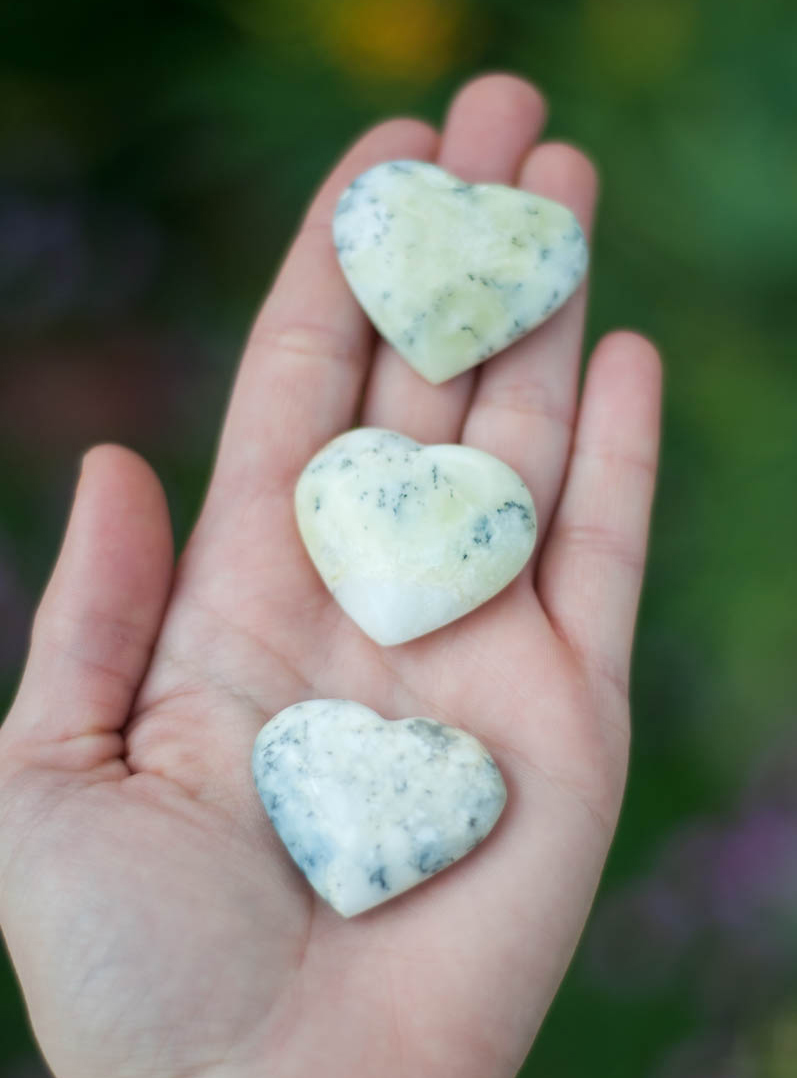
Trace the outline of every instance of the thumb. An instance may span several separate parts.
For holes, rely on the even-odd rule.
[[[106,445],[93,448],[85,457],[60,555],[35,617],[28,660],[16,700],[0,732],[6,749],[25,762],[84,770],[121,755],[121,730],[147,667],[159,629],[172,578],[173,562],[171,529],[165,496],[158,478],[140,456],[120,446]]]

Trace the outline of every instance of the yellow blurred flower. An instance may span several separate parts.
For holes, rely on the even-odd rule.
[[[228,15],[240,28],[260,39],[268,48],[309,61],[314,53],[353,79],[373,84],[409,81],[426,84],[446,73],[454,63],[462,60],[466,47],[465,26],[475,31],[474,12],[467,0],[223,0]],[[474,33],[467,37],[475,40],[478,35]]]
[[[330,58],[349,74],[376,81],[408,80],[430,82],[444,73],[456,61],[463,6],[438,0],[319,0],[315,5],[315,21],[318,35]]]

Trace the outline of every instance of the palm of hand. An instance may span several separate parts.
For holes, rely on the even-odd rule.
[[[542,380],[523,390],[534,355],[553,354],[563,395],[574,395],[580,321],[576,306],[490,365],[490,378],[467,375],[441,390],[427,387],[383,348],[372,357],[362,419],[431,440],[465,439],[502,457],[528,479],[548,534],[533,568],[486,606],[450,627],[397,649],[380,649],[346,620],[320,583],[299,542],[293,519],[292,487],[301,466],[326,439],[355,422],[359,383],[345,352],[368,350],[357,311],[346,309],[326,254],[315,272],[334,328],[289,317],[295,278],[328,239],[316,225],[345,181],[376,158],[430,154],[430,132],[410,123],[389,125],[367,137],[331,179],[269,300],[241,371],[206,506],[177,573],[151,661],[138,659],[145,681],[94,653],[74,677],[85,690],[93,670],[95,716],[52,738],[26,736],[22,717],[43,706],[29,683],[37,646],[4,735],[14,764],[0,796],[0,865],[7,936],[42,1044],[58,1076],[246,1074],[299,1078],[322,1066],[326,1074],[514,1074],[572,953],[610,841],[623,784],[627,738],[625,677],[655,456],[655,370],[646,344],[627,335],[609,340],[592,366],[567,485],[561,493],[570,446],[560,418],[539,404]],[[471,731],[489,748],[507,780],[509,804],[493,835],[478,852],[416,890],[350,923],[313,896],[273,833],[254,792],[247,764],[256,731],[273,713],[298,700],[322,696],[357,699],[391,718],[425,714]],[[164,557],[162,507],[155,506],[125,548],[111,584],[127,598],[148,590],[156,624],[168,589],[153,580]],[[120,450],[103,450],[93,460],[96,513],[109,515],[107,491],[121,487],[136,510],[159,497],[141,463]],[[493,77],[464,90],[445,130],[450,147],[463,114],[472,118],[523,92],[528,112],[540,105],[517,81]],[[602,495],[584,495],[586,481],[618,488],[637,504],[595,521]],[[607,403],[634,400],[635,411],[612,445],[603,419]],[[124,653],[149,648],[147,637],[111,611],[105,626],[120,631]],[[291,392],[292,370],[305,368],[325,409],[313,419],[306,397]],[[535,436],[562,444],[529,479]],[[279,399],[269,427],[261,415],[264,387]],[[527,150],[529,122],[503,157]],[[590,624],[612,594],[605,633]],[[136,695],[132,714],[119,716],[116,698]],[[584,164],[569,150],[586,205]]]

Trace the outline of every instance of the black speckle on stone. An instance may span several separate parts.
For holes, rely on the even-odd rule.
[[[391,296],[392,295],[391,291],[387,290],[389,291],[383,291],[382,294],[382,300],[384,301],[388,300]]]
[[[339,465],[339,470],[345,470],[353,466],[353,462],[351,458],[344,458]]]
[[[472,829],[475,828],[478,822],[477,818],[475,816],[471,816],[468,820],[468,827]]]
[[[317,512],[320,510],[321,504],[320,496],[316,496],[314,502],[314,511]]]
[[[394,516],[398,517],[402,504],[408,497],[408,491],[413,484],[409,481],[403,481],[400,486],[400,488],[392,507],[392,511]]]
[[[476,279],[474,274],[470,273],[467,274],[467,275],[470,280],[473,281]]]
[[[530,521],[530,514],[528,508],[520,503],[515,501],[505,501],[497,510],[498,515],[502,514],[514,512],[518,514],[522,521]]]
[[[546,261],[550,259],[552,253],[550,248],[546,247],[541,249],[540,253],[540,257],[542,261]]]
[[[474,338],[478,339],[478,335],[475,331],[472,326],[465,324],[460,327],[461,331],[470,332],[474,337]]]
[[[448,745],[456,735],[453,731],[443,725],[419,718],[411,721],[407,726],[410,731],[435,749],[447,750]],[[426,793],[432,793],[428,789]]]
[[[451,858],[441,855],[439,849],[430,848],[422,851],[419,856],[418,861],[418,867],[421,872],[426,875],[434,874],[451,863]]]
[[[399,173],[411,174],[413,170],[411,167],[400,162],[390,162],[388,167],[390,172]]]
[[[468,553],[463,553],[462,555],[462,559],[463,561],[468,559],[469,556]]]
[[[376,504],[377,508],[385,508],[386,504],[386,492],[384,488],[379,488],[378,496]]]
[[[438,490],[438,484],[439,474],[437,466],[433,464],[432,469],[432,479],[434,488]]]
[[[474,526],[473,533],[473,544],[480,545],[488,546],[493,536],[493,532],[490,529],[490,522],[488,517],[485,515],[480,517]]]
[[[387,878],[385,866],[380,866],[377,870],[373,871],[369,877],[369,883],[373,885],[378,886],[385,891],[390,891],[390,886]]]

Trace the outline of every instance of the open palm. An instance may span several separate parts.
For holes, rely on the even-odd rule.
[[[430,158],[469,180],[513,183],[569,204],[588,228],[595,195],[594,171],[580,152],[560,144],[533,145],[543,121],[543,101],[528,83],[500,74],[471,82],[454,100],[442,136],[418,121],[394,120],[367,133],[338,165],[319,193],[253,330],[234,390],[206,503],[176,571],[164,498],[158,480],[138,456],[114,446],[87,455],[62,553],[37,616],[27,669],[15,704],[0,733],[0,915],[37,1035],[57,1078],[233,1075],[499,1078],[517,1073],[581,932],[613,832],[624,783],[628,736],[627,675],[656,466],[660,369],[653,347],[632,333],[617,333],[600,342],[577,405],[584,288],[548,324],[475,372],[432,388],[372,334],[335,263],[329,225],[337,195],[356,174],[383,159]],[[259,804],[248,769],[252,743],[261,724],[286,705],[315,697],[354,698],[391,719],[422,714],[471,731],[487,746],[507,781],[509,803],[492,836],[477,852],[413,891],[348,922],[315,897],[279,842]],[[301,546],[293,516],[292,490],[303,465],[327,440],[358,422],[387,427],[427,442],[463,441],[499,456],[525,478],[537,506],[541,534],[532,567],[486,606],[446,628],[399,648],[380,649],[344,616],[324,588]]]

